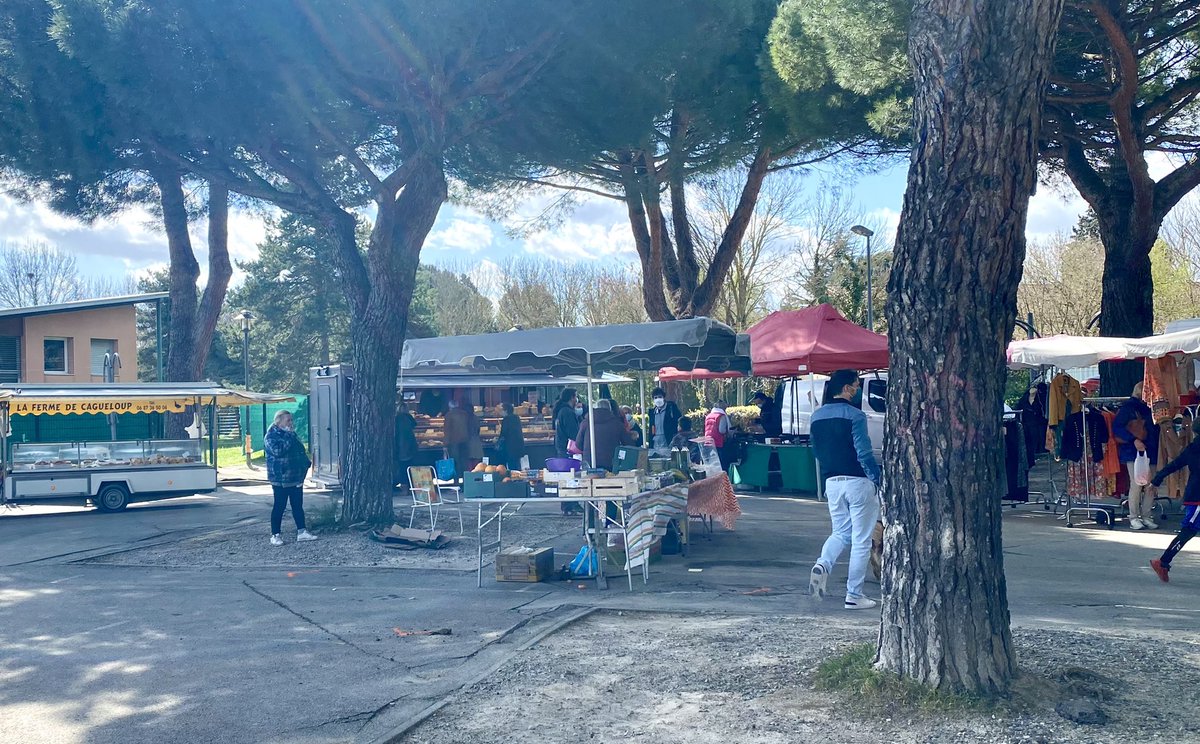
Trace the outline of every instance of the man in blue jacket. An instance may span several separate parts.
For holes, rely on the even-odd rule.
[[[872,451],[865,414],[853,402],[860,393],[859,373],[855,370],[838,370],[827,383],[827,390],[836,391],[833,398],[813,413],[810,426],[812,444],[825,484],[825,491],[832,524],[832,532],[810,574],[810,593],[816,599],[824,598],[829,574],[845,549],[851,549],[844,607],[848,609],[869,609],[877,607],[878,603],[864,595],[864,585],[870,557],[872,534],[880,513],[878,492],[881,476],[880,469]]]
[[[1154,496],[1146,486],[1138,485],[1134,478],[1134,463],[1142,452],[1148,457],[1152,475],[1158,459],[1159,431],[1153,420],[1151,409],[1142,399],[1142,383],[1136,383],[1130,398],[1121,405],[1113,422],[1113,435],[1118,443],[1118,461],[1126,466],[1129,476],[1128,508],[1130,528],[1134,530],[1157,529],[1158,525],[1152,519]]]

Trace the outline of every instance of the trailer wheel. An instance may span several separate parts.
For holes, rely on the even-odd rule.
[[[126,508],[129,502],[129,492],[123,484],[105,484],[100,489],[93,501],[98,510],[105,513],[120,511]]]

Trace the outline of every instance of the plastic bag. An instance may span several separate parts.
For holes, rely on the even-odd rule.
[[[567,445],[567,450],[569,454],[576,455],[582,455],[583,451],[581,450],[575,439],[569,439]]]
[[[1134,463],[1133,474],[1133,478],[1135,483],[1140,486],[1145,486],[1150,484],[1152,479],[1150,471],[1150,462],[1147,453],[1143,451],[1138,453]]]
[[[585,544],[579,551],[569,564],[569,569],[570,573],[573,578],[588,578],[595,577],[598,572],[598,563],[595,551],[589,546]]]
[[[455,461],[452,459],[443,459],[435,462],[434,466],[436,474],[439,480],[448,481],[453,481],[456,477]]]

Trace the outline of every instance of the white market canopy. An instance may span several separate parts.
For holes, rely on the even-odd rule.
[[[1158,358],[1171,354],[1200,354],[1200,328],[1136,339],[1104,337],[1084,337],[1063,335],[1010,342],[1007,351],[1008,366],[1015,369],[1048,366],[1071,368],[1092,366],[1101,362]]]
[[[261,393],[226,388],[213,383],[171,383],[29,384],[0,384],[0,404],[6,404],[11,415],[66,414],[151,413],[182,413],[191,405],[247,406],[294,401],[293,396]]]
[[[1009,368],[1032,368],[1044,366],[1054,366],[1066,368],[1089,367],[1104,361],[1129,359],[1127,346],[1134,339],[1101,337],[1086,337],[1060,335],[1049,337],[1010,342],[1007,352]]]
[[[1132,358],[1160,358],[1169,354],[1178,353],[1188,355],[1200,353],[1200,328],[1185,330],[1137,339],[1129,343],[1128,350]]]

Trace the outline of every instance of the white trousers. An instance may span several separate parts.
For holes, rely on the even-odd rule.
[[[825,542],[818,562],[823,566],[827,573],[831,571],[845,549],[850,548],[849,567],[846,596],[852,598],[861,598],[869,562],[873,531],[880,514],[880,505],[876,487],[870,479],[861,477],[838,476],[830,478],[826,483],[826,496],[832,524],[832,534]]]

